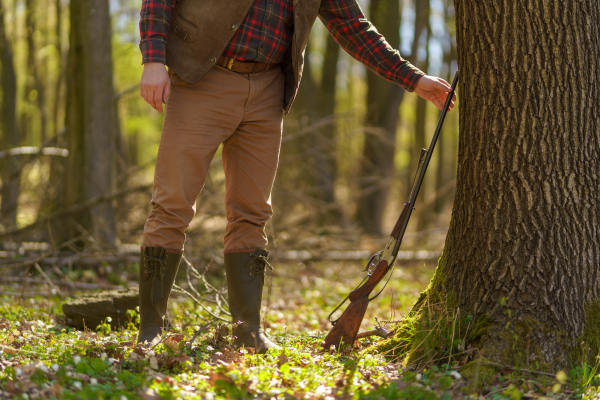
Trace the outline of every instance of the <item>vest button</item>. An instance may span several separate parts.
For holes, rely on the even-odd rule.
[[[238,25],[237,24],[233,24],[231,27],[232,30],[234,30],[238,28]]]
[[[211,57],[210,62],[213,64],[215,64],[217,60],[215,57]]]

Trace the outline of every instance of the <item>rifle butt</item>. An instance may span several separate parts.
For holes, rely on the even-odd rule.
[[[342,348],[342,346],[352,345],[354,342],[368,306],[369,300],[366,296],[351,302],[321,344],[322,349],[329,352],[334,345],[338,350]]]

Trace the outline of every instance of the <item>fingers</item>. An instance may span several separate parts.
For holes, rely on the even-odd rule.
[[[148,104],[159,112],[162,112],[162,102],[163,92],[162,88],[158,88],[152,85],[142,85],[140,91],[141,95]]]
[[[441,111],[447,99],[448,95],[452,90],[451,85],[442,78],[437,78],[436,83],[436,88],[438,91],[438,99],[444,98],[441,100],[441,104],[435,106]],[[454,92],[451,100],[448,107],[448,111],[452,109],[456,100],[456,92]]]
[[[437,82],[446,92],[450,92],[452,89],[451,85],[448,82],[441,78],[437,78]]]
[[[165,104],[167,104],[168,98],[170,94],[170,85],[171,84],[167,83],[164,88],[163,93],[162,102]]]
[[[145,63],[140,84],[140,94],[148,104],[161,114],[163,110],[162,102],[166,103],[170,90],[170,80],[164,64],[156,63]]]
[[[162,102],[163,96],[163,92],[162,87],[160,90],[156,90],[154,93],[153,104],[152,106],[160,113],[162,113],[163,109]]]

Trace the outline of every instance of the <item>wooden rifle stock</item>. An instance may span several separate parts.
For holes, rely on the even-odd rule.
[[[386,260],[381,260],[377,266],[373,274],[369,278],[365,284],[352,291],[348,297],[350,303],[321,344],[325,350],[330,350],[334,345],[338,350],[342,344],[353,344],[361,324],[370,301],[369,295],[377,284],[382,280],[390,268]]]
[[[342,303],[337,306],[329,316],[329,320],[333,325],[333,327],[321,344],[323,350],[328,351],[334,348],[339,350],[342,346],[353,345],[370,301],[379,295],[383,288],[373,297],[369,297],[375,288],[384,278],[392,270],[409,220],[412,213],[413,207],[441,129],[445,116],[455,91],[458,79],[457,71],[452,84],[452,89],[447,98],[431,143],[427,150],[422,150],[409,200],[405,203],[402,211],[392,231],[390,239],[384,249],[371,257],[365,269],[367,275],[358,287],[354,289]],[[338,319],[332,321],[331,317],[346,301],[350,299],[350,303]]]

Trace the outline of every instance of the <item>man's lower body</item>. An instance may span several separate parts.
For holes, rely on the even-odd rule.
[[[254,347],[261,353],[274,346],[260,330],[260,308],[266,267],[270,267],[267,261],[265,225],[272,215],[270,195],[276,172],[281,141],[283,110],[283,74],[278,67],[263,72],[243,75],[215,66],[198,84],[187,84],[173,73],[171,92],[168,102],[156,164],[152,203],[153,207],[144,228],[140,269],[140,333],[137,341],[155,343],[159,341],[168,299],[183,252],[186,230],[195,213],[195,202],[204,185],[209,166],[220,144],[223,144],[222,156],[226,182],[226,203],[227,223],[224,240],[226,272],[233,326],[234,344]]]

